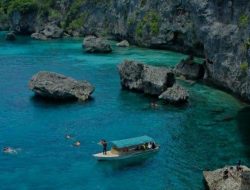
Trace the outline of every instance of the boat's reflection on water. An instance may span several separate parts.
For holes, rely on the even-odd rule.
[[[109,161],[100,161],[96,163],[99,164],[103,170],[108,170],[113,169],[111,170],[116,171],[127,170],[132,168],[143,167],[144,165],[148,165],[151,162],[153,162],[155,154],[158,154],[156,153],[149,153],[151,154],[141,155],[137,157],[134,157],[125,159]]]

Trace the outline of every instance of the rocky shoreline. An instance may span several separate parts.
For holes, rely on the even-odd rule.
[[[187,102],[189,97],[188,91],[176,84],[174,71],[165,67],[160,67],[150,66],[139,62],[128,60],[126,60],[118,66],[119,74],[120,74],[121,86],[126,89],[139,92],[153,96],[157,97],[160,99],[172,104],[182,104]]]
[[[200,0],[182,1],[159,0],[155,1],[133,1],[115,0],[94,2],[90,0],[80,1],[50,1],[46,2],[42,5],[36,0],[32,1],[27,0],[27,4],[23,6],[20,1],[1,2],[0,7],[6,7],[1,13],[3,22],[0,25],[1,30],[9,28],[17,34],[30,35],[35,39],[43,40],[73,36],[79,36],[84,37],[89,35],[93,35],[99,37],[107,37],[119,41],[126,40],[131,44],[151,48],[164,49],[187,53],[200,56],[205,58],[204,66],[206,70],[205,77],[207,81],[231,92],[246,101],[250,101],[250,74],[249,63],[250,59],[249,30],[250,24],[249,20],[250,16],[249,10],[250,6],[250,2],[246,1],[215,1],[213,2]],[[122,45],[127,47],[127,43]],[[15,2],[15,6],[11,5]]]
[[[240,169],[237,169],[237,166],[224,166],[226,167],[222,168],[212,171],[204,171],[203,173],[207,188],[210,190],[249,190],[250,188],[250,169],[246,166],[240,166]]]

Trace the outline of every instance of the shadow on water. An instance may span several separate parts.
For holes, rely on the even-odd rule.
[[[102,169],[107,170],[107,169],[110,170],[110,169],[114,172],[116,172],[131,169],[140,168],[147,164],[146,163],[151,161],[155,154],[150,154],[142,156],[139,157],[122,160],[112,161],[101,161],[97,164],[100,164],[102,167]]]
[[[249,158],[250,156],[250,149],[249,151],[250,143],[250,137],[249,139],[250,133],[250,107],[245,107],[247,108],[244,108],[238,112],[237,117],[236,116],[238,126],[242,141],[247,148],[248,151],[246,153]]]
[[[45,98],[37,95],[35,95],[30,98],[31,102],[38,106],[45,107],[53,107],[53,108],[58,106],[73,105],[78,104],[80,105],[93,103],[94,102],[94,98],[91,97],[86,101],[85,102],[77,100],[78,99],[61,100],[53,99],[49,98]]]
[[[170,111],[168,110],[175,111],[181,111],[190,108],[190,103],[175,105],[168,103],[164,102],[163,100],[159,100],[157,96],[153,96],[136,91],[130,91],[122,88],[118,96],[120,105],[124,108],[128,107],[133,110],[150,111],[160,111],[158,110],[165,111]],[[153,103],[157,106],[152,106],[152,104]]]

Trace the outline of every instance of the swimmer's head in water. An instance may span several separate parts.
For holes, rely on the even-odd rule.
[[[72,136],[70,135],[66,135],[65,138],[68,139],[72,138]]]
[[[4,153],[11,154],[17,154],[20,149],[16,149],[9,147],[4,147],[3,150]]]
[[[76,146],[80,146],[81,142],[80,144],[80,141],[77,141],[73,144]]]

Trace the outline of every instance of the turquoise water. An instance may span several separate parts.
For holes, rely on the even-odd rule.
[[[135,59],[154,65],[164,65],[173,66],[181,60],[185,55],[164,51],[149,50],[132,47],[128,49],[116,48],[111,55],[92,55],[83,53],[81,46],[81,40],[63,40],[42,42],[38,41],[33,41],[28,38],[20,38],[15,42],[4,42],[2,33],[0,37],[0,108],[0,147],[9,146],[22,149],[15,155],[0,154],[0,190],[15,189],[21,190],[32,189],[78,189],[111,190],[115,189],[126,190],[204,189],[202,174],[202,170],[210,169],[236,163],[240,158],[244,164],[250,164],[249,137],[249,109],[244,105],[231,96],[221,91],[199,84],[192,85],[182,82],[189,90],[191,95],[189,106],[184,107],[175,107],[160,103],[159,109],[151,109],[149,105],[152,99],[143,95],[121,90],[116,66],[124,59]],[[51,102],[45,102],[33,97],[33,93],[29,90],[27,84],[32,75],[41,70],[55,71],[79,79],[86,79],[95,85],[96,89],[92,100],[85,103],[74,103],[58,104]],[[96,144],[100,139],[114,140],[144,135],[150,135],[161,144],[161,150],[155,155],[140,162],[136,161],[116,163],[99,163],[92,158],[92,154],[100,151],[101,147]],[[83,144],[78,148],[71,146],[77,139]],[[72,134],[75,138],[69,141],[64,138],[66,134]],[[223,121],[223,119],[230,116],[236,119]]]

